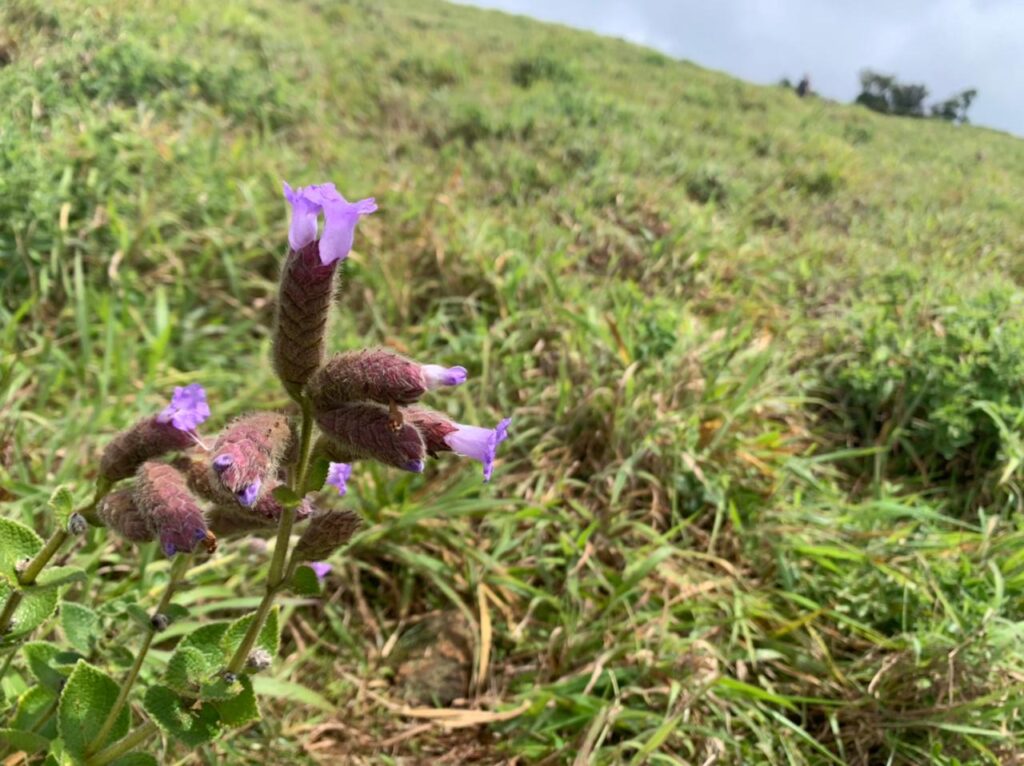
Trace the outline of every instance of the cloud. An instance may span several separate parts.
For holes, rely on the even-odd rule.
[[[855,3],[810,0],[485,0],[476,4],[597,31],[602,34],[625,38],[754,82],[773,83],[785,75],[795,79],[808,72],[817,91],[836,100],[850,101],[858,94],[858,72],[866,67],[897,75],[903,81],[924,83],[935,101],[972,86],[980,92],[970,114],[973,122],[1024,135],[1024,100],[1019,96],[1020,40],[1024,35],[1024,4],[1018,0],[865,0]]]

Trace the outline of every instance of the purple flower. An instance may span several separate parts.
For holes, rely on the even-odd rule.
[[[253,505],[258,497],[262,482],[258,478],[244,487],[236,493],[236,497],[243,506],[250,507]]]
[[[495,428],[491,429],[475,426],[456,424],[456,430],[444,436],[444,441],[455,453],[480,461],[483,465],[483,473],[485,482],[491,478],[497,445],[507,438],[507,433],[511,418],[505,418],[500,421]]]
[[[329,466],[326,483],[337,488],[340,495],[343,496],[347,493],[347,482],[350,477],[352,472],[352,464],[331,462]]]
[[[465,382],[467,378],[467,371],[464,367],[458,366],[447,368],[440,365],[427,364],[429,365],[422,365],[422,370],[426,384],[427,389],[434,389],[443,386],[454,386],[459,385]]]
[[[319,247],[320,260],[324,266],[345,259],[352,248],[355,228],[360,218],[376,211],[377,206],[373,197],[350,203],[338,192],[334,184],[328,183],[293,189],[284,181],[284,196],[292,207],[292,216],[289,231],[289,244],[295,252],[316,240],[319,214],[323,212],[325,221]]]
[[[322,581],[333,569],[332,565],[323,561],[310,562],[310,567],[314,572],[319,580]]]
[[[157,417],[157,421],[163,423],[170,423],[177,429],[188,432],[193,431],[210,416],[210,410],[206,400],[206,393],[202,386],[194,383],[184,387],[176,387],[170,403]]]

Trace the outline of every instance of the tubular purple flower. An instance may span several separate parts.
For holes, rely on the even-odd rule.
[[[316,187],[293,189],[287,182],[283,182],[284,196],[287,201],[292,207],[292,216],[289,228],[288,238],[290,247],[294,251],[298,251],[317,238],[317,219],[322,206],[319,196],[309,190]]]
[[[434,389],[443,386],[454,386],[459,385],[465,382],[467,378],[467,370],[461,366],[446,368],[440,365],[427,364],[422,366],[422,370],[426,383],[427,389]]]
[[[347,493],[347,482],[351,475],[352,471],[352,464],[344,463],[331,462],[329,466],[326,483],[336,488],[342,497]]]
[[[325,265],[344,260],[352,249],[356,224],[362,216],[371,214],[378,209],[373,197],[350,203],[339,195],[337,199],[324,202],[325,225],[320,244],[320,261]]]
[[[160,423],[169,423],[181,431],[192,432],[211,415],[207,402],[205,390],[201,385],[194,383],[184,387],[175,387],[171,402],[155,419]]]
[[[319,213],[323,212],[325,221],[319,247],[319,256],[322,264],[326,266],[346,258],[351,250],[353,244],[355,227],[361,217],[375,212],[377,208],[374,198],[369,198],[350,203],[340,194],[333,183],[319,184],[293,189],[287,182],[283,182],[284,196],[292,208],[292,216],[289,228],[289,243],[293,251],[297,252],[316,239]]]
[[[495,428],[491,429],[475,426],[456,424],[456,430],[443,437],[446,444],[457,454],[480,461],[483,466],[484,482],[489,481],[491,477],[497,446],[507,438],[508,427],[511,422],[511,418],[505,418],[500,421]]]

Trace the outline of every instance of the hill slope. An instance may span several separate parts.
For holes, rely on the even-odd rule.
[[[56,483],[70,482],[83,497],[102,442],[185,380],[207,383],[219,422],[257,404],[282,404],[267,358],[274,286],[287,232],[279,185],[334,180],[349,197],[376,196],[381,210],[360,228],[332,347],[387,343],[421,358],[470,366],[471,382],[453,399],[453,416],[475,423],[514,413],[514,433],[491,487],[454,460],[438,464],[426,480],[366,467],[354,479],[354,501],[369,523],[338,566],[323,607],[299,606],[278,675],[316,689],[342,712],[330,715],[302,700],[283,702],[262,731],[273,735],[265,763],[431,755],[443,762],[698,763],[1006,763],[1020,755],[1024,563],[1019,519],[1024,327],[1019,286],[1024,278],[1024,142],[991,131],[889,117],[744,83],[631,45],[501,14],[431,2],[205,2],[10,0],[0,12],[0,263],[2,484],[6,513],[46,525],[38,511]],[[480,705],[528,709],[489,730],[419,731],[380,701],[410,699],[417,681],[393,657],[394,637],[464,614],[472,653],[454,672],[463,681],[480,667],[482,608],[492,629],[486,672],[471,688]],[[109,565],[135,561],[134,552],[102,539],[92,542],[97,601],[119,592]],[[208,592],[251,595],[231,558],[207,572]],[[222,762],[249,762],[263,733],[216,744]]]

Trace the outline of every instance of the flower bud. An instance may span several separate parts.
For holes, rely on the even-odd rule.
[[[275,477],[278,465],[291,443],[292,435],[288,418],[282,414],[273,412],[248,415],[238,419],[219,435],[214,447],[212,467],[222,485],[243,505],[252,506]]]
[[[152,629],[156,632],[160,632],[167,629],[170,624],[170,619],[166,614],[160,613],[156,613],[151,618],[150,622]]]
[[[412,424],[395,421],[387,408],[367,401],[342,405],[333,409],[316,413],[316,421],[325,434],[336,443],[339,450],[374,459],[386,464],[408,471],[419,472],[423,470],[425,453],[424,444],[419,432]]]
[[[293,398],[298,399],[306,383],[324,360],[325,334],[334,292],[337,262],[322,263],[319,252],[319,242],[313,240],[298,251],[291,250],[286,258],[281,277],[273,341],[273,360],[274,368],[285,389]]]
[[[67,530],[70,535],[82,535],[88,530],[88,523],[82,514],[75,512],[69,516],[67,524]]]
[[[159,540],[166,555],[172,556],[179,552],[192,552],[199,543],[205,543],[208,547],[213,539],[207,527],[203,513],[187,486],[187,479],[171,465],[149,461],[140,466],[134,494],[135,503],[149,521]]]
[[[338,548],[347,543],[361,526],[362,520],[356,513],[346,510],[332,510],[315,515],[300,538],[294,550],[295,560],[314,561],[325,559]]]
[[[242,505],[229,494],[217,505],[206,514],[208,526],[218,536],[230,537],[248,533],[276,529],[284,509],[273,495],[273,490],[282,484],[278,481],[274,481],[250,509]],[[308,499],[304,499],[295,510],[295,521],[303,521],[314,513],[314,508]]]
[[[142,463],[169,452],[187,449],[195,444],[192,432],[180,430],[169,422],[160,422],[157,416],[140,421],[130,428],[117,436],[108,444],[101,457],[99,474],[102,478],[112,482],[127,478],[133,475]]]
[[[132,489],[125,489],[108,494],[101,502],[97,510],[97,515],[102,523],[108,528],[130,541],[138,543],[152,541],[155,537],[155,533],[148,519],[137,506],[134,499],[134,493]]]
[[[445,368],[438,365],[422,365],[388,350],[377,348],[338,354],[326,362],[310,379],[307,390],[316,410],[328,410],[349,402],[369,400],[385,404],[410,404],[418,400],[427,391],[441,385],[458,385],[466,380],[466,370],[461,367]]]
[[[247,667],[258,672],[267,669],[272,664],[272,657],[268,651],[262,648],[258,648],[253,650],[247,659]]]

